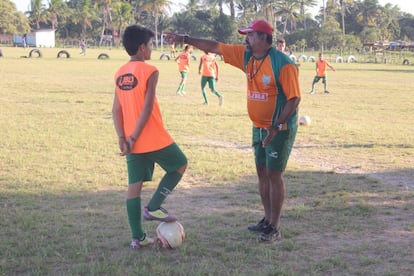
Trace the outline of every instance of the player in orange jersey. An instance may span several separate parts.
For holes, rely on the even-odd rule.
[[[143,229],[141,219],[141,193],[143,182],[152,180],[155,162],[166,172],[149,202],[143,211],[143,215],[146,220],[155,220],[167,222],[172,222],[178,219],[161,207],[166,197],[170,194],[181,179],[187,165],[187,159],[164,127],[160,110],[156,95],[156,87],[158,80],[159,72],[157,68],[144,62],[151,58],[152,46],[154,34],[151,30],[135,25],[126,28],[122,40],[125,49],[130,57],[130,61],[120,67],[115,75],[115,93],[112,111],[114,125],[118,138],[120,154],[126,158],[128,173],[128,189],[126,203],[126,208],[132,235],[131,248],[137,248],[150,245],[155,241],[146,235]]]
[[[178,55],[175,60],[177,62],[178,60],[178,68],[181,76],[181,80],[176,92],[177,95],[184,95],[185,93],[185,88],[187,76],[189,69],[190,61],[193,48],[191,45],[186,45],[183,52]]]
[[[201,76],[201,85],[202,93],[204,100],[204,104],[208,105],[208,98],[205,87],[208,82],[208,84],[210,89],[212,93],[216,95],[219,99],[219,105],[222,106],[222,97],[220,93],[216,89],[215,84],[218,80],[219,70],[215,55],[214,53],[206,53],[200,58],[199,69],[199,73]]]
[[[323,53],[319,53],[319,58],[316,62],[316,75],[313,80],[312,84],[312,88],[309,94],[314,94],[314,87],[317,82],[321,79],[322,79],[322,83],[324,84],[324,91],[326,94],[330,93],[327,89],[327,68],[328,66],[331,70],[335,71],[334,67],[327,62],[323,57]]]

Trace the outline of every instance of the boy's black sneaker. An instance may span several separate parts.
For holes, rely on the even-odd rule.
[[[256,225],[252,225],[248,226],[248,230],[252,232],[262,232],[269,224],[269,222],[265,220],[265,217],[263,217]]]
[[[274,225],[270,224],[269,223],[265,229],[263,229],[262,233],[258,234],[257,237],[257,241],[260,242],[272,242],[277,241],[281,239],[281,234],[280,229],[276,229],[276,228]]]

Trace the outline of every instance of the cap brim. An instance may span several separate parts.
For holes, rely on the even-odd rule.
[[[242,28],[238,29],[239,34],[245,35],[250,32],[251,32],[255,31],[251,28]]]

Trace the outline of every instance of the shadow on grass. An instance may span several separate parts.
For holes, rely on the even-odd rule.
[[[25,193],[9,189],[0,195],[1,208],[1,219],[0,274],[8,275],[23,274],[83,274],[125,275],[129,274],[150,275],[262,275],[347,274],[383,275],[388,274],[413,275],[414,219],[414,193],[393,188],[361,175],[300,171],[286,172],[285,178],[287,194],[282,219],[282,230],[283,240],[277,244],[256,244],[255,235],[246,230],[247,225],[257,222],[263,215],[257,188],[256,175],[246,176],[237,183],[206,183],[186,177],[165,203],[165,207],[178,215],[186,230],[187,238],[182,247],[174,251],[156,248],[133,251],[129,249],[129,228],[126,216],[123,189],[92,191],[88,190],[56,193],[45,191]],[[147,203],[156,183],[151,183],[143,190],[143,206]],[[157,222],[143,222],[148,235],[154,236]]]
[[[355,148],[397,148],[399,149],[414,148],[412,145],[404,144],[383,144],[373,143],[369,143],[367,144],[333,144],[323,145],[319,144],[305,145],[295,145],[295,148],[299,149],[304,148]]]

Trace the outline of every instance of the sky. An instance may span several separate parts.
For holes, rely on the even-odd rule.
[[[378,0],[379,4],[383,6],[388,3],[390,3],[393,5],[398,5],[402,11],[409,13],[413,14],[414,16],[414,1],[410,0]],[[28,10],[29,10],[30,4],[30,0],[13,0],[11,1],[15,3],[18,10],[24,12]],[[178,0],[172,2],[176,3],[187,3],[187,1],[185,0]],[[173,9],[179,11],[178,5],[174,3],[174,5]],[[322,1],[323,0],[318,0],[319,3],[318,6],[321,7],[323,6]],[[42,0],[46,3],[48,2],[44,0]],[[318,10],[318,8],[315,9]]]

